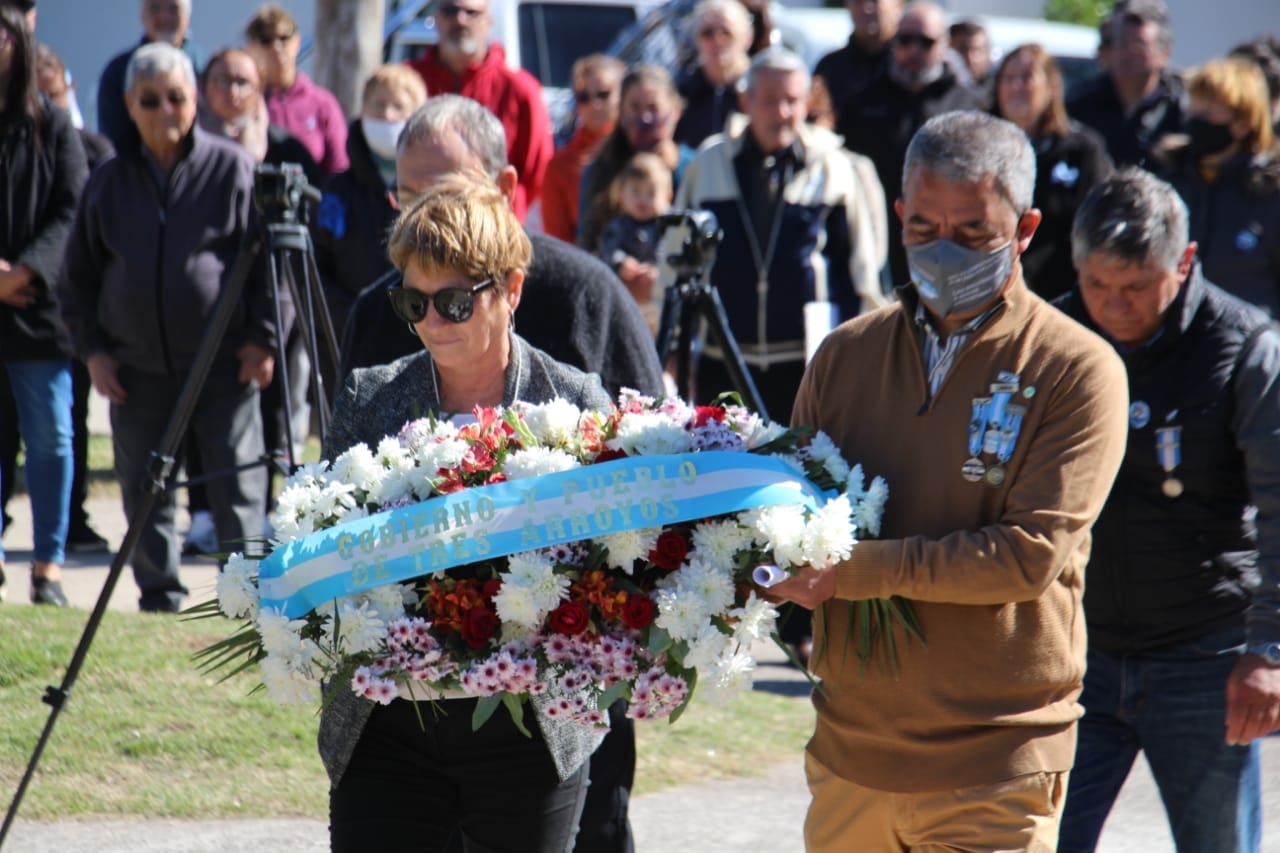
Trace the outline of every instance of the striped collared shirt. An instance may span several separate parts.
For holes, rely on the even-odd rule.
[[[915,321],[918,327],[922,329],[922,354],[928,380],[930,397],[934,396],[953,365],[956,357],[969,337],[986,323],[1004,303],[1002,299],[986,311],[968,321],[947,336],[945,342],[941,339],[929,318],[927,310],[922,302],[916,304]]]

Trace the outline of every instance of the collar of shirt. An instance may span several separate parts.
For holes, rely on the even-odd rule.
[[[926,308],[922,302],[917,302],[914,317],[916,324],[922,331],[922,353],[931,395],[935,394],[951,368],[957,355],[964,343],[990,319],[1004,303],[1002,298],[986,311],[968,321],[947,336],[944,342],[938,334],[931,321]]]

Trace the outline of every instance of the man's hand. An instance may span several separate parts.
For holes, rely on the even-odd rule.
[[[127,393],[119,381],[118,376],[119,363],[115,358],[104,353],[98,353],[89,357],[86,364],[94,389],[113,403],[124,404],[127,399]]]
[[[31,269],[21,264],[14,266],[0,259],[0,302],[22,310],[33,304],[39,295],[39,289],[33,284],[34,274]]]
[[[1227,711],[1226,716],[1226,743],[1234,745],[1245,745],[1280,728],[1280,668],[1269,667],[1262,657],[1254,654],[1243,654],[1229,677],[1226,688]]]
[[[239,381],[246,383],[254,383],[261,389],[266,388],[272,381],[274,369],[274,357],[270,351],[254,343],[246,343],[236,352],[240,362]]]
[[[811,565],[804,565],[797,573],[765,590],[767,598],[793,602],[808,609],[812,610],[836,595],[836,571],[834,567],[827,569],[818,569]]]

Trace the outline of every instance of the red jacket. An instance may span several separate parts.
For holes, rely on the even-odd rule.
[[[592,160],[603,142],[612,130],[612,126],[593,132],[580,126],[570,139],[552,158],[546,171],[542,194],[542,222],[544,232],[571,244],[576,243],[581,187],[581,178],[585,165]]]
[[[303,143],[326,176],[346,171],[350,167],[346,149],[347,121],[336,98],[331,92],[315,83],[304,73],[299,71],[293,86],[286,90],[268,89],[266,99],[270,123],[287,131]]]
[[[477,66],[469,68],[459,77],[440,61],[435,46],[429,47],[422,57],[409,63],[423,78],[429,94],[454,93],[470,98],[484,105],[501,120],[506,134],[509,163],[517,169],[518,181],[513,207],[515,214],[523,221],[529,206],[539,197],[546,169],[554,150],[550,119],[543,101],[539,81],[523,70],[510,70],[505,63],[505,52],[500,44],[490,44],[486,58]]]

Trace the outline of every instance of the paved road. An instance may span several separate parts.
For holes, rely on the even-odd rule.
[[[803,848],[799,834],[808,799],[799,755],[756,779],[706,783],[636,798],[632,807],[632,820],[639,853],[800,853]],[[327,849],[325,826],[320,820],[209,821],[133,821],[42,823],[19,821],[4,853],[87,851],[98,853],[194,853],[253,850],[257,853],[285,853]],[[1112,814],[1099,848],[1102,853],[1166,853],[1173,850],[1159,798],[1144,761],[1138,762]],[[70,559],[66,568],[66,588],[74,606],[89,610],[96,601],[108,571],[107,556]],[[11,508],[17,520],[6,539],[10,567],[24,566],[30,558],[30,522],[24,502],[18,499]],[[1280,853],[1280,782],[1264,769],[1264,813],[1270,824],[1262,845],[1265,853]],[[793,694],[800,675],[783,664],[776,650],[763,648],[758,683]],[[126,531],[117,500],[92,500],[89,513],[98,529],[117,547]],[[210,565],[188,560],[181,569],[196,602],[213,596],[214,569]],[[137,591],[127,569],[110,601],[113,610],[137,610]],[[27,579],[11,569],[8,608],[27,601]],[[1270,738],[1264,745],[1266,768],[1280,763],[1280,739]],[[0,804],[7,808],[11,792],[0,792]],[[0,608],[0,637],[4,618]]]

